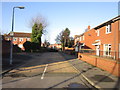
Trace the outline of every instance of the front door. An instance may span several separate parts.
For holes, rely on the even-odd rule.
[[[100,54],[99,44],[98,46],[97,44],[96,49],[96,55],[99,56]]]

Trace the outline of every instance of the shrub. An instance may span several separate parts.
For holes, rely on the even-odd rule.
[[[13,52],[21,52],[22,51],[21,48],[18,47],[18,45],[13,45]]]
[[[40,50],[40,45],[37,43],[31,42],[31,50],[34,51]]]
[[[41,50],[40,49],[40,45],[37,43],[32,42],[28,41],[26,41],[23,45],[25,49],[26,52],[37,51]]]
[[[31,52],[32,47],[31,46],[31,42],[30,41],[26,41],[23,45],[25,49],[26,52]]]

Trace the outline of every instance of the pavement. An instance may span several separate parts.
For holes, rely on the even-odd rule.
[[[115,90],[113,89],[117,90],[120,90],[120,78],[117,78],[119,77],[113,75],[108,72],[94,66],[83,61],[76,58],[70,59],[70,58],[75,56],[71,55],[68,55],[61,53],[61,54],[67,61],[68,62],[72,65],[77,72],[73,72],[75,71],[71,68],[68,69],[70,69],[72,73],[77,73],[82,77],[84,78],[86,82],[87,82],[94,87],[101,90],[107,90],[105,89]],[[61,72],[63,73],[67,73],[65,72],[69,70],[65,69],[62,69],[59,71],[57,71],[57,73]],[[50,71],[54,69],[54,68],[51,64],[50,68],[47,69]],[[53,64],[57,66],[54,66],[59,69],[61,66],[56,65],[55,63]],[[42,65],[44,66],[40,66],[42,67],[46,67],[46,65]],[[63,80],[61,79],[63,78],[59,77],[60,80]],[[42,72],[44,68],[41,68]],[[56,73],[56,71],[51,72],[54,73]],[[66,65],[64,66],[64,63],[62,66],[65,67]],[[66,63],[66,61],[62,62],[65,63]],[[67,66],[69,66],[68,64]],[[35,66],[34,68],[36,68]],[[29,67],[28,69],[30,69]],[[27,73],[26,75],[28,75]],[[38,80],[37,78],[36,80]],[[49,74],[50,76],[50,73]],[[73,85],[74,87],[74,84]]]
[[[119,78],[116,76],[112,75],[106,71],[100,69],[87,63],[80,60],[75,59],[76,63],[80,63],[76,65],[75,63],[75,62],[70,62],[78,71],[79,72],[83,71],[82,72],[82,76],[92,85],[96,88],[103,90],[101,89],[105,90],[103,89],[109,89],[107,88],[111,89],[115,89],[116,88],[120,90],[120,78]]]
[[[120,77],[118,77],[114,75],[113,75],[106,71],[92,65],[84,61],[78,59],[74,59],[74,60],[68,62],[72,64],[75,69],[79,72],[82,72],[82,74],[81,74],[83,78],[93,86],[98,89],[102,90],[109,89],[113,90],[115,89],[120,90]],[[63,54],[64,57],[67,58],[66,55]]]

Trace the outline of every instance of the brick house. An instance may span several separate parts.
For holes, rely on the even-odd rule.
[[[62,48],[61,44],[51,44],[50,43],[49,48],[58,49]]]
[[[120,60],[120,15],[116,17],[111,19],[111,20],[105,22],[91,29],[90,30],[90,26],[89,25],[87,31],[80,35],[75,35],[74,39],[74,43],[75,49],[78,53],[79,50],[85,49],[89,49],[94,50],[96,55],[101,56],[99,55],[104,56],[111,57],[118,60],[119,58]]]
[[[31,41],[31,33],[27,33],[19,32],[14,32],[13,43],[14,45],[18,45],[18,47],[20,47],[23,51],[24,49],[23,44],[27,41]],[[8,41],[11,40],[10,34],[11,33],[7,34],[4,35],[6,41],[7,39]]]

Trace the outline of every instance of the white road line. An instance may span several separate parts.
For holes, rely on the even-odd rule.
[[[41,79],[43,79],[48,66],[48,64],[46,64],[46,66],[41,77]]]

